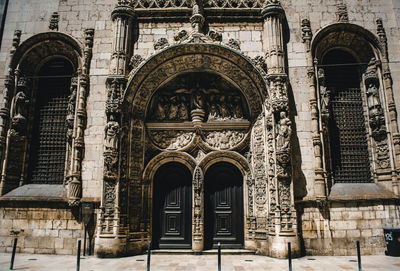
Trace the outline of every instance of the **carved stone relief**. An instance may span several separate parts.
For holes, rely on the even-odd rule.
[[[183,131],[169,130],[165,130],[163,131],[149,131],[149,135],[156,146],[157,146],[162,149],[169,150],[179,150],[184,148],[190,144],[194,137],[194,133],[193,132]]]
[[[236,146],[244,139],[247,133],[247,131],[237,131],[227,130],[224,130],[220,131],[215,131],[207,132],[205,136],[204,137],[205,142],[211,147],[216,149],[223,150],[234,148]]]

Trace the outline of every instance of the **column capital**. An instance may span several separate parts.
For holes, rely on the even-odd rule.
[[[261,12],[261,14],[265,20],[268,17],[272,17],[277,16],[275,17],[284,16],[284,10],[282,6],[281,5],[279,0],[267,0],[266,3]]]
[[[118,17],[122,17],[133,18],[135,15],[134,8],[131,6],[127,4],[119,4],[112,10],[111,15],[112,20],[114,20]]]

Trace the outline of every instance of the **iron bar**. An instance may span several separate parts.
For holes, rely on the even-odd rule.
[[[219,241],[218,244],[218,271],[221,271],[221,245]]]
[[[147,271],[150,271],[150,265],[151,255],[150,257],[151,253],[151,242],[148,243],[147,259]]]
[[[81,240],[78,240],[77,256],[77,262],[76,271],[79,271],[80,269],[80,262],[81,246]]]
[[[15,257],[17,244],[18,238],[15,238],[14,241],[11,260],[10,266],[10,270],[13,270]]]
[[[360,242],[358,241],[356,242],[357,246],[357,250],[358,266],[358,271],[362,271],[361,261],[360,246]]]

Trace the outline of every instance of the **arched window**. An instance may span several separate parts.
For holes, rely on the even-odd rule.
[[[40,70],[39,75],[38,86],[35,97],[33,120],[31,144],[30,148],[29,173],[28,182],[38,184],[62,184],[64,180],[67,138],[67,130],[66,119],[68,112],[68,103],[70,92],[71,77],[73,70],[71,63],[63,58],[55,58],[45,63]]]
[[[361,90],[361,72],[355,58],[349,53],[343,50],[335,49],[328,52],[323,58],[322,63],[325,75],[321,82],[321,100],[329,99],[329,104],[327,109],[329,112],[329,118],[327,122],[329,137],[330,164],[333,177],[335,183],[361,183],[372,182],[369,157],[367,136],[366,119],[364,112],[362,95]]]

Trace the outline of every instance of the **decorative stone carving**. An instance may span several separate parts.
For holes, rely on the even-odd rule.
[[[320,92],[321,113],[322,121],[323,119],[324,129],[327,127],[330,116],[330,103],[331,95],[330,91],[326,86],[326,79],[324,69],[320,68],[318,70],[318,76]]]
[[[174,40],[177,42],[181,42],[188,38],[188,34],[186,30],[182,30],[180,31],[176,34],[174,36]]]
[[[228,46],[236,50],[240,51],[240,46],[239,41],[235,40],[237,39],[230,38],[228,41],[227,46]]]
[[[193,199],[194,205],[194,230],[193,234],[194,234],[196,240],[202,239],[202,231],[201,227],[203,223],[202,220],[202,197],[204,181],[204,177],[202,171],[200,167],[196,167],[193,176],[193,181],[194,201]]]
[[[23,135],[25,134],[26,124],[27,118],[26,120],[26,115],[27,107],[29,103],[29,101],[24,91],[18,91],[14,98],[13,109],[12,125],[12,129],[16,135]],[[21,78],[20,77],[19,82],[23,80],[25,85],[25,78]]]
[[[222,34],[217,32],[218,31],[212,30],[211,29],[208,33],[208,35],[213,41],[217,42],[221,42],[222,40]]]
[[[260,8],[263,6],[264,0],[207,0],[203,2],[203,6],[209,8]],[[159,0],[139,0],[137,1],[133,1],[133,6],[136,8],[143,9],[162,8],[166,9],[167,8],[191,8],[193,4],[192,0],[171,1]]]
[[[196,33],[202,33],[203,28],[205,21],[204,13],[203,8],[203,0],[193,0],[192,17],[191,15],[190,21],[195,32]]]
[[[118,122],[114,120],[114,117],[111,113],[110,118],[105,127],[105,141],[104,145],[105,147],[105,151],[109,151],[114,152],[118,151],[118,137],[120,130],[120,126]]]
[[[243,141],[246,135],[246,132],[242,131],[223,130],[221,131],[216,131],[208,132],[205,137],[205,142],[210,146],[215,149],[224,150],[233,148]]]
[[[280,112],[280,117],[278,126],[277,141],[277,147],[278,151],[286,151],[290,149],[291,126],[291,122],[287,116],[285,111],[281,111],[283,112]]]
[[[52,30],[58,31],[59,16],[58,12],[53,12],[51,16],[49,25],[49,29]]]
[[[349,22],[348,14],[347,10],[347,6],[341,1],[341,3],[337,4],[337,11],[336,13],[337,17],[337,21],[340,22]]]
[[[169,130],[165,130],[163,131],[150,131],[149,133],[152,140],[159,148],[167,150],[179,150],[184,148],[190,144],[193,139],[195,133],[191,132],[183,131]]]
[[[132,70],[136,70],[144,60],[144,59],[141,55],[135,54],[137,55],[132,56],[130,60],[129,65],[131,69]]]
[[[13,55],[15,51],[18,47],[20,42],[21,32],[21,30],[16,30],[15,29],[14,34],[12,42],[12,48],[10,50],[10,55]]]
[[[67,139],[70,145],[72,142],[73,128],[74,126],[75,112],[77,93],[77,83],[78,78],[76,77],[72,77],[71,80],[70,94],[68,98],[67,115],[66,119],[67,131]]]
[[[308,19],[303,19],[301,23],[302,38],[302,42],[307,44],[307,51],[311,50],[310,49],[310,45],[312,37],[312,34],[310,22]]]
[[[159,38],[154,44],[154,49],[157,50],[161,50],[170,45],[169,44],[169,43],[167,39],[165,38]]]

